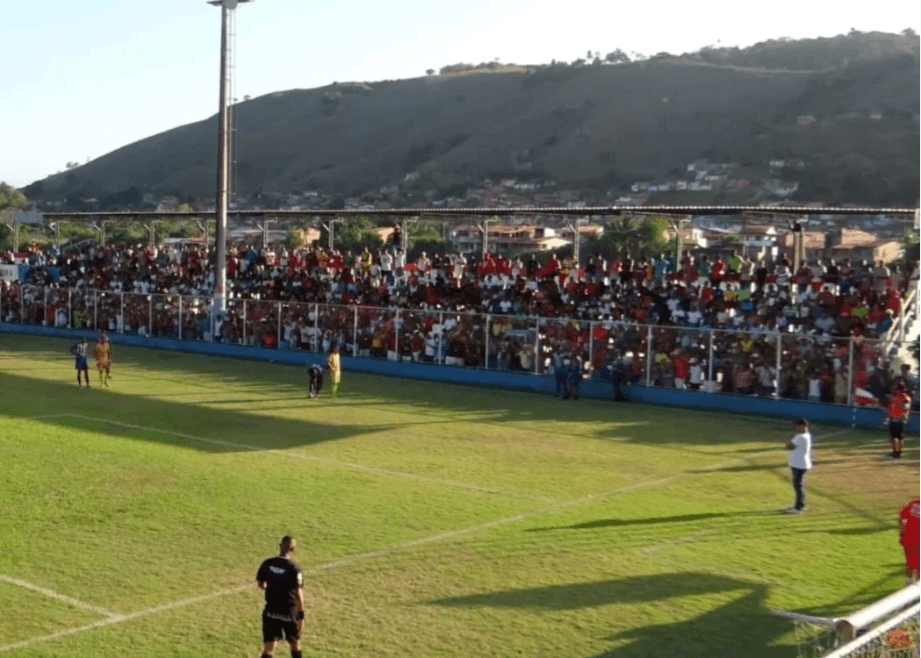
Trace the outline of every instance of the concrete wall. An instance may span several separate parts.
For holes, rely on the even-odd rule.
[[[623,387],[631,400],[650,404],[790,418],[803,417],[814,423],[839,423],[869,428],[878,428],[883,436],[884,411],[880,408],[854,407],[822,403],[649,387],[635,385]],[[342,369],[375,374],[492,387],[529,390],[552,395],[556,389],[553,377],[521,373],[483,370],[342,356]],[[252,359],[284,364],[301,365],[324,361],[323,357],[315,353],[161,338],[145,338],[131,335],[109,334],[111,341],[116,344],[227,357]],[[94,335],[93,331],[54,328],[41,326],[0,323],[0,333],[69,338],[84,336],[91,340]],[[612,398],[613,388],[609,382],[587,381],[580,386],[580,395],[592,398]],[[908,432],[917,434],[919,430],[918,413],[910,417]]]

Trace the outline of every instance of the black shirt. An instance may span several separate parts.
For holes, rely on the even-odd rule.
[[[284,557],[279,556],[265,560],[260,567],[256,576],[257,581],[266,583],[265,594],[265,612],[289,616],[293,619],[297,606],[298,592],[303,582],[303,577],[300,568],[292,561]]]

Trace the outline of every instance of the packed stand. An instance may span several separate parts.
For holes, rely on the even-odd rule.
[[[905,381],[917,401],[917,373],[900,359],[891,333],[915,274],[865,263],[808,261],[794,271],[786,258],[775,264],[733,253],[730,257],[685,254],[679,262],[667,254],[655,258],[591,257],[582,269],[569,258],[509,258],[488,254],[476,263],[461,254],[421,254],[409,263],[400,248],[352,253],[319,248],[271,251],[243,245],[227,249],[228,301],[224,313],[211,313],[215,258],[200,245],[152,246],[88,248],[68,254],[34,248],[24,255],[29,269],[23,282],[4,282],[0,288],[0,314],[5,322],[106,329],[113,332],[326,352],[336,344],[348,355],[547,374],[558,372],[563,362],[583,375],[627,383],[841,403],[881,403],[897,380]],[[0,262],[14,263],[17,255],[5,253]]]

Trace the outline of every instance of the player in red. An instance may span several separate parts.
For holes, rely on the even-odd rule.
[[[919,498],[915,498],[900,510],[899,523],[900,542],[904,550],[906,561],[906,584],[910,585],[918,580],[919,576],[919,542],[920,529],[919,528],[919,509],[921,505]]]
[[[891,457],[900,459],[903,446],[903,434],[905,425],[908,420],[909,411],[911,403],[911,398],[906,392],[904,384],[898,383],[896,387],[895,391],[889,400],[887,407],[887,415],[889,422],[890,441],[892,449]]]

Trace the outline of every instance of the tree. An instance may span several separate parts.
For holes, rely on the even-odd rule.
[[[430,68],[426,70],[426,74],[430,76],[434,75],[436,71],[434,69]]]
[[[337,250],[359,251],[366,247],[370,250],[380,249],[383,245],[383,241],[377,231],[376,225],[368,217],[360,216],[354,218],[350,218],[336,224],[334,230],[334,243]],[[320,244],[328,244],[328,234],[325,229],[321,233]]]
[[[10,209],[15,210],[24,208],[28,205],[28,201],[25,195],[15,188],[9,185],[4,182],[0,182],[0,210],[5,210]]]
[[[605,61],[609,63],[614,64],[629,63],[631,60],[629,56],[622,50],[619,48],[609,53],[605,57]]]
[[[17,210],[25,207],[29,203],[23,193],[4,182],[0,182],[0,215],[6,216],[8,212]],[[0,227],[0,249],[7,249],[12,247],[12,229],[6,225],[6,217]]]
[[[668,250],[668,243],[665,236],[665,232],[669,225],[666,217],[655,217],[640,219],[627,216],[622,216],[610,221],[601,237],[592,236],[586,241],[585,250],[590,255],[602,255],[608,258],[628,254],[634,258],[658,254]]]

